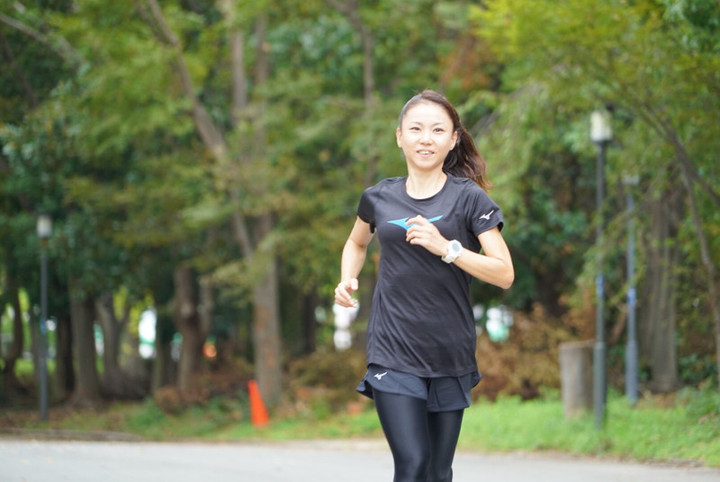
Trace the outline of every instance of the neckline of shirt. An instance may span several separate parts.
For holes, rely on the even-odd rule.
[[[410,195],[407,191],[406,184],[409,176],[405,176],[401,178],[402,182],[401,183],[402,192],[405,197],[413,201],[419,201],[419,202],[432,200],[438,196],[445,191],[451,180],[452,176],[446,173],[446,177],[445,181],[440,189],[434,194],[428,197],[420,198],[416,198]]]

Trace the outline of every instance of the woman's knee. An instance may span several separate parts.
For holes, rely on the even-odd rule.
[[[451,468],[443,468],[439,473],[437,467],[431,467],[427,476],[426,480],[429,482],[452,482],[453,478],[453,472]]]
[[[409,396],[393,394],[375,391],[374,398],[379,417],[393,456],[395,468],[395,482],[427,482],[427,474],[432,452],[429,436],[427,418],[426,404],[424,400]]]
[[[428,475],[430,456],[429,450],[419,449],[411,451],[396,450],[393,454],[395,469],[395,477],[394,482],[426,482]]]

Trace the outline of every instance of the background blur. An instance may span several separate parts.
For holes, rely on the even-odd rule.
[[[248,379],[256,379],[268,406],[303,395],[305,387],[337,377],[351,382],[343,391],[348,400],[363,369],[363,331],[376,270],[377,248],[374,244],[361,278],[361,310],[337,346],[331,291],[339,280],[339,258],[362,190],[385,177],[405,174],[404,162],[393,140],[398,114],[405,100],[426,87],[442,91],[456,105],[488,164],[492,196],[504,210],[506,238],[516,264],[516,284],[507,292],[474,282],[482,381],[475,395],[519,394],[530,399],[546,387],[560,387],[559,347],[562,342],[592,340],[596,333],[597,292],[602,294],[608,385],[623,390],[629,319],[636,314],[639,389],[667,393],[685,386],[716,385],[720,339],[720,2],[708,0],[487,0],[483,1],[235,0],[10,0],[0,3],[0,369],[0,405],[17,406],[47,395],[51,406],[65,402],[85,407],[109,399],[195,400],[244,390]],[[611,121],[612,137],[591,140],[591,113],[598,111]],[[36,232],[39,216],[49,216],[51,231]],[[625,296],[635,288],[636,312]],[[601,157],[605,182],[595,168]],[[48,386],[39,383],[47,366]]]

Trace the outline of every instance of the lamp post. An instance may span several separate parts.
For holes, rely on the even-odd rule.
[[[638,356],[636,326],[636,304],[635,267],[635,250],[634,199],[632,191],[634,186],[638,184],[638,175],[628,176],[623,177],[623,183],[626,189],[628,228],[627,261],[627,272],[628,282],[627,295],[628,317],[628,330],[625,355],[626,361],[625,387],[626,397],[631,406],[636,404],[638,397]]]
[[[593,393],[595,426],[599,429],[604,426],[606,394],[606,368],[605,364],[606,354],[604,327],[604,285],[603,268],[603,215],[604,167],[607,146],[612,141],[612,131],[610,121],[610,113],[606,110],[593,112],[591,116],[591,124],[590,137],[592,142],[596,144],[598,152],[596,166],[596,234],[597,249],[596,270],[596,336],[593,360]]]
[[[41,248],[41,303],[40,334],[38,347],[39,351],[39,402],[41,418],[44,421],[48,419],[48,396],[47,355],[47,252],[47,241],[52,232],[52,221],[50,217],[45,214],[38,215],[36,228]]]

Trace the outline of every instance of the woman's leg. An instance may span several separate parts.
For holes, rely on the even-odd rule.
[[[430,459],[430,445],[426,401],[415,397],[386,393],[375,390],[373,394],[378,415],[393,456],[395,469],[394,482],[427,482],[427,472]]]
[[[427,414],[427,418],[429,430],[431,447],[430,452],[430,463],[427,480],[429,482],[451,482],[453,476],[452,465],[456,447],[459,436],[464,410],[444,412],[431,412]]]

